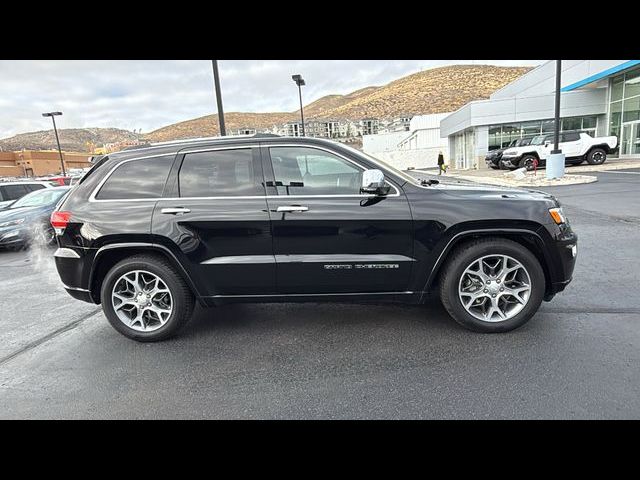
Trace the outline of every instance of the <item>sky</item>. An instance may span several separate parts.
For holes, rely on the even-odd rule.
[[[214,113],[216,109],[211,60],[182,60],[60,61],[50,60],[30,61],[0,60],[0,139],[20,133],[51,129],[51,119],[40,116],[43,111],[63,111],[63,116],[56,119],[59,128],[113,127],[148,132],[169,124]],[[300,73],[306,81],[302,100],[307,104],[329,94],[346,94],[366,86],[383,85],[400,77],[438,66],[457,64],[486,64],[506,66],[540,65],[541,60],[300,60],[240,60],[220,60],[219,66],[224,111],[260,112],[293,111],[299,109],[297,88],[291,78],[292,74]]]

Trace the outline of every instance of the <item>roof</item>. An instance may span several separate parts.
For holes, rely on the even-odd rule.
[[[235,136],[215,137],[200,138],[172,141],[145,145],[135,149],[129,149],[107,155],[108,157],[121,159],[155,155],[174,154],[179,151],[189,148],[222,146],[227,145],[237,145],[261,143],[308,143],[319,145],[334,144],[341,144],[327,139],[311,137],[281,136],[273,134],[263,134]]]

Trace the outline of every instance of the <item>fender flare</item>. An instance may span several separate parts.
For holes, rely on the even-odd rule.
[[[189,273],[184,267],[171,250],[165,246],[156,243],[140,242],[124,242],[120,243],[113,243],[105,245],[99,248],[96,253],[93,260],[89,277],[89,287],[93,295],[93,288],[96,271],[100,261],[100,257],[106,252],[115,250],[134,249],[142,249],[151,252],[159,252],[170,261],[173,266],[182,274],[189,287],[197,298],[201,297],[200,290]]]
[[[448,255],[454,247],[466,238],[479,235],[486,236],[506,234],[511,235],[529,235],[533,236],[542,248],[541,249],[544,259],[544,264],[541,265],[546,274],[548,272],[551,282],[554,275],[552,268],[553,263],[546,248],[544,248],[545,242],[541,235],[538,233],[540,229],[545,227],[541,226],[534,230],[523,228],[493,228],[465,230],[457,233],[451,237],[441,251],[429,274],[422,290],[421,302],[430,290],[434,281],[439,273],[441,267],[447,259]]]

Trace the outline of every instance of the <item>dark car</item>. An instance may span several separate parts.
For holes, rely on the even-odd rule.
[[[55,243],[54,231],[49,222],[50,216],[54,210],[57,202],[69,191],[71,187],[57,187],[55,188],[46,188],[27,194],[0,211],[0,247],[9,247],[18,248],[23,247],[34,241],[45,244],[51,244]]]
[[[322,139],[255,136],[198,140],[157,145],[109,155],[99,161],[52,214],[51,221],[58,234],[55,260],[59,274],[68,293],[77,299],[100,304],[114,329],[138,341],[162,340],[177,332],[190,318],[195,302],[207,307],[233,302],[364,301],[423,303],[433,294],[438,295],[452,317],[467,328],[483,332],[504,332],[521,326],[536,312],[542,300],[549,300],[571,281],[578,242],[555,197],[538,191],[422,182],[349,146]]]
[[[529,145],[533,137],[526,137],[512,140],[508,145],[502,148],[492,150],[488,152],[485,158],[485,161],[488,167],[494,169],[506,169],[502,162],[502,155],[505,150],[509,148]]]

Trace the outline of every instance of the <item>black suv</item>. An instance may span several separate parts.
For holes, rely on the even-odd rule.
[[[346,145],[320,139],[257,136],[195,140],[156,145],[111,154],[99,160],[52,214],[51,222],[57,233],[56,265],[67,292],[77,299],[100,304],[114,329],[140,342],[168,338],[189,320],[196,301],[206,307],[232,302],[387,301],[422,303],[435,292],[453,318],[466,327],[481,332],[504,332],[522,325],[535,313],[543,299],[548,301],[571,281],[578,241],[555,198],[542,192],[484,186],[448,185],[418,180]]]

